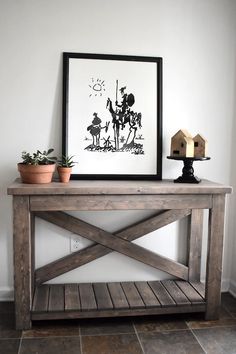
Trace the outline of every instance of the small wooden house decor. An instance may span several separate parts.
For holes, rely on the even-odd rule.
[[[206,139],[201,136],[203,135],[198,134],[193,138],[194,144],[194,157],[206,157],[207,155],[207,141]]]
[[[171,150],[170,154],[171,156],[182,157],[194,157],[194,143],[193,139],[191,135],[187,130],[183,129],[180,129],[171,139]]]
[[[171,139],[171,150],[170,155],[173,157],[191,157],[195,158],[207,157],[207,141],[202,135],[198,134],[193,138],[189,132],[185,129],[180,129]]]

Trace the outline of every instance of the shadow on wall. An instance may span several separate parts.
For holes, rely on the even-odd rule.
[[[63,62],[63,54],[61,53],[59,54],[58,55],[58,68],[57,81],[55,84],[55,93],[53,103],[51,122],[50,136],[49,137],[50,145],[51,147],[52,145],[55,150],[55,154],[59,156],[62,152],[62,97],[62,90]]]

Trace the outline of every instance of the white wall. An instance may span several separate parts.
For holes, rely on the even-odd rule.
[[[1,122],[0,139],[1,143],[0,206],[0,298],[9,297],[13,285],[11,197],[6,195],[7,186],[17,177],[16,164],[19,161],[22,149],[32,151],[38,148],[54,147],[58,155],[61,149],[62,56],[62,51],[97,53],[155,56],[163,56],[163,95],[164,99],[163,120],[163,178],[172,178],[179,175],[182,168],[181,163],[166,160],[165,156],[169,154],[170,137],[180,128],[186,128],[193,134],[200,132],[209,140],[210,162],[195,163],[195,171],[198,176],[225,183],[235,184],[236,176],[233,153],[235,105],[235,36],[236,2],[232,0],[69,0],[0,0],[0,112]],[[165,275],[118,254],[112,254],[96,261],[55,280],[56,281],[77,281],[143,279],[153,279]],[[69,234],[65,234],[62,230],[39,220],[37,224],[37,262],[39,266],[69,252]],[[142,238],[139,243],[175,259],[185,260],[185,236],[181,236],[184,224],[177,225],[173,224],[160,231]],[[110,212],[108,218],[106,213],[83,213],[79,214],[82,218],[111,231],[149,214],[148,212]],[[236,281],[236,273],[233,260],[236,254],[236,243],[233,244],[235,229],[234,217],[231,206],[227,218],[223,273],[225,289]],[[231,197],[230,205],[235,206],[235,198]]]

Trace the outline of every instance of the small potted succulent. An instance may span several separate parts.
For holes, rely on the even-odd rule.
[[[71,173],[72,171],[72,167],[78,162],[73,161],[73,156],[62,155],[60,159],[57,162],[58,165],[57,168],[58,173],[60,182],[67,183],[69,182]]]
[[[22,152],[22,162],[18,164],[18,171],[20,172],[21,178],[23,183],[31,183],[29,184],[38,183],[50,183],[52,180],[53,173],[55,169],[57,157],[48,156],[55,150],[51,148],[42,152],[38,150],[34,153],[29,153],[25,151]]]

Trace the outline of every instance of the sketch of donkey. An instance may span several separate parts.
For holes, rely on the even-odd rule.
[[[93,113],[94,119],[93,117],[92,123],[91,125],[87,127],[87,131],[89,131],[92,136],[93,140],[93,145],[100,146],[100,140],[101,130],[104,129],[105,129],[105,132],[107,132],[109,126],[109,122],[103,127],[101,126],[102,120],[99,118],[97,113],[95,112]]]

